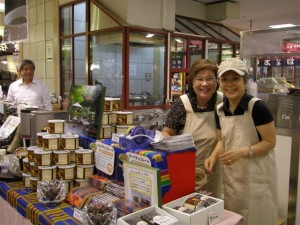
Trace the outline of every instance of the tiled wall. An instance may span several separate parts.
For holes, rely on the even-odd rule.
[[[27,0],[28,8],[28,31],[29,37],[28,41],[23,42],[20,55],[20,60],[25,59],[30,59],[34,61],[36,65],[35,77],[40,80],[44,82],[47,86],[50,93],[59,93],[59,63],[58,56],[59,58],[58,49],[58,0]]]

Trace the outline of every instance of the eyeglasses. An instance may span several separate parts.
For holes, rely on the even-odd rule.
[[[216,79],[213,77],[209,77],[205,79],[201,78],[195,78],[195,80],[193,80],[199,84],[203,84],[205,82],[209,84],[215,83]]]
[[[233,77],[232,79],[222,78],[222,76],[219,80],[220,83],[223,84],[228,84],[229,82],[236,83],[237,83],[243,78],[239,76],[235,76],[237,77]]]

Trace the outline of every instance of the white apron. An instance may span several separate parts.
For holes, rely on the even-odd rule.
[[[215,120],[214,111],[208,112],[199,112],[195,113],[193,110],[190,102],[187,95],[182,95],[181,98],[185,108],[186,112],[186,122],[182,133],[188,133],[193,135],[193,137],[197,151],[196,152],[196,179],[195,190],[199,192],[200,188],[214,193],[220,198],[222,194],[222,172],[218,170],[220,170],[220,166],[217,164],[214,170],[214,175],[207,175],[207,182],[204,186],[200,181],[200,177],[197,173],[201,168],[204,172],[204,161],[209,157],[215,146],[217,142],[217,138],[216,125]],[[222,93],[216,92],[218,93],[217,97],[216,106],[223,101],[223,97]]]
[[[224,173],[224,195],[225,209],[238,213],[245,217],[245,221],[244,225],[275,225],[276,223],[278,209],[277,208],[277,175],[274,149],[263,155],[251,158],[242,158],[232,164],[233,165],[223,167]],[[222,103],[217,106],[220,122],[223,142],[225,151],[234,147],[242,147],[254,145],[259,142],[259,138],[257,132],[252,116],[252,111],[254,103],[260,99],[252,98],[248,105],[248,110],[245,111],[244,115],[230,116],[225,116],[224,111],[219,108],[224,104]]]

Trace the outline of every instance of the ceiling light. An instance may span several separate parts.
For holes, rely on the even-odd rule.
[[[146,38],[150,38],[154,36],[154,34],[148,33],[146,36]]]
[[[179,43],[183,43],[183,41],[181,39],[177,38],[174,40]]]
[[[278,25],[272,25],[268,27],[273,28],[280,28],[293,27],[297,25],[292,24],[280,24]]]

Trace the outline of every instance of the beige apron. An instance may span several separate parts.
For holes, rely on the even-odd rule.
[[[193,110],[187,95],[182,95],[181,98],[185,108],[186,112],[186,122],[182,133],[188,133],[193,135],[193,137],[197,151],[196,154],[196,179],[195,190],[197,191],[201,189],[212,192],[220,197],[222,193],[222,179],[221,181],[222,172],[218,170],[220,170],[220,166],[217,164],[214,170],[214,175],[207,176],[207,182],[204,186],[200,180],[199,171],[200,168],[204,172],[204,161],[209,157],[215,146],[217,142],[217,138],[216,125],[215,120],[214,111],[208,112],[199,112],[195,113]],[[223,94],[218,92],[216,106],[223,101]]]
[[[245,225],[275,225],[277,217],[277,174],[276,170],[275,153],[273,149],[264,155],[251,158],[242,158],[232,164],[233,165],[223,167],[224,173],[224,195],[225,209],[238,213],[245,217]],[[252,116],[252,111],[254,103],[259,99],[253,97],[248,104],[248,110],[245,111],[244,115],[232,116],[225,116],[224,111],[220,109],[223,103],[218,105],[218,116],[219,114],[223,142],[225,151],[234,147],[242,147],[254,145],[259,142],[259,138],[257,132]]]

